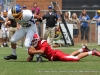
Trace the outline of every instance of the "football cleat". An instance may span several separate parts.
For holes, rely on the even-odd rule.
[[[16,60],[17,58],[17,56],[12,54],[8,56],[3,57],[5,58],[3,59],[8,60],[12,59]]]
[[[92,55],[94,55],[100,57],[100,52],[96,51],[98,50],[94,48],[92,51]]]
[[[37,57],[37,62],[42,62],[43,61],[42,57]]]
[[[28,62],[32,62],[33,59],[33,55],[30,55],[27,59]]]
[[[85,45],[83,45],[82,48],[83,52],[87,52],[91,50]]]

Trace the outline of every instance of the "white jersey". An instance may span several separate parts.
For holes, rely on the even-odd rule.
[[[34,16],[30,10],[22,10],[22,18],[21,19],[17,21],[22,27],[26,27],[31,24],[31,25],[35,24],[35,21],[33,20]],[[8,12],[8,18],[13,19],[15,18],[12,16],[11,8]]]
[[[5,27],[5,23],[6,22],[2,23],[1,29],[3,30],[7,27]],[[2,14],[1,18],[2,17],[5,22],[6,20],[6,16],[5,18]]]

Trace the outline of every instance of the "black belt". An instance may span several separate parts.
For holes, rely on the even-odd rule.
[[[56,26],[51,27],[47,26],[46,26],[46,28],[52,28]]]
[[[25,28],[27,27],[30,27],[32,25],[30,24],[26,26],[21,26]]]

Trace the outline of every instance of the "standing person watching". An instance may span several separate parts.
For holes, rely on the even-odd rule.
[[[2,29],[1,28],[3,22],[4,24],[4,21],[2,17],[1,16],[1,11],[0,13],[0,45],[2,48],[2,41],[3,43],[2,36]]]
[[[7,11],[5,10],[4,9],[3,14],[1,17],[3,18],[4,22],[3,24],[2,22],[2,28],[1,26],[2,32],[2,41],[3,39],[2,47],[8,47],[9,35],[9,27],[6,27],[5,24],[7,16]]]
[[[32,12],[33,13],[37,13],[35,14],[40,15],[40,9],[37,5],[37,3],[33,3]]]
[[[52,6],[48,6],[48,12],[41,18],[46,19],[46,27],[44,35],[44,39],[48,40],[47,39],[49,34],[50,36],[50,40],[49,44],[52,45],[54,37],[55,37],[55,25],[57,22],[58,18],[56,13],[52,11]]]
[[[97,21],[97,26],[100,25],[100,10],[97,10],[97,14],[94,16],[92,20]]]
[[[71,17],[71,24],[73,24],[73,31],[74,41],[75,43],[75,39],[77,43],[78,42],[78,38],[79,30],[78,25],[79,23],[78,18],[76,13],[73,13]]]
[[[82,46],[83,44],[87,45],[88,39],[89,27],[89,23],[88,25],[90,18],[87,14],[86,10],[85,9],[81,12],[81,16],[80,14],[79,18],[81,26],[80,28],[81,32],[81,34]],[[85,37],[85,42],[84,39],[84,35]]]
[[[64,18],[67,24],[69,24],[71,19],[70,20],[69,14],[70,13],[66,12],[65,11]]]
[[[98,40],[98,45],[99,43],[99,38],[98,34],[99,34],[98,30],[100,29],[99,26],[100,28],[100,10],[97,10],[97,14],[94,16],[92,20],[96,21],[97,26],[96,27],[97,31],[96,29],[96,33]]]
[[[33,13],[39,16],[41,16],[40,13],[40,7],[38,7],[37,3],[33,3],[32,12]],[[37,27],[39,36],[41,37],[41,21],[40,21],[36,19],[36,22],[35,20]]]

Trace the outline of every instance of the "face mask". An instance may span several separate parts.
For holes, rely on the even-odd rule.
[[[32,39],[32,44],[35,48],[37,45],[39,40],[38,39],[34,39],[33,41]]]

